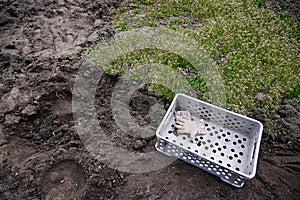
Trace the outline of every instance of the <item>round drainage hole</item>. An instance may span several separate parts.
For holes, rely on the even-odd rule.
[[[240,169],[238,168],[234,168],[238,171],[240,171]]]
[[[238,138],[238,135],[235,135],[235,138]]]
[[[226,165],[229,167],[231,167],[231,165],[229,164]]]
[[[171,130],[169,130],[168,133],[170,134],[174,131]]]
[[[243,156],[243,152],[239,152],[239,155]]]
[[[235,155],[233,156],[237,158],[239,156],[237,154],[233,154]]]
[[[236,161],[239,163],[241,163],[241,160],[239,159]]]
[[[242,148],[245,148],[245,145],[241,145]]]
[[[248,139],[244,138],[243,137],[243,141],[246,141]]]

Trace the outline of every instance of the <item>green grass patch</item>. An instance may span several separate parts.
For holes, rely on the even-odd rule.
[[[300,96],[300,86],[299,85],[294,87],[293,88],[293,89],[288,93],[286,97],[290,99],[292,99],[299,98]]]
[[[175,96],[175,93],[170,90],[167,88],[159,84],[152,84],[150,85],[149,85],[148,89],[149,91],[153,91],[158,94],[161,95],[165,96],[168,100],[172,100]]]
[[[225,83],[227,99],[227,108],[234,111],[242,113],[247,109],[259,106],[269,113],[273,112],[278,103],[285,97],[294,98],[299,96],[300,68],[300,49],[299,45],[300,35],[300,25],[285,14],[279,14],[265,8],[265,4],[264,0],[250,0],[246,1],[238,0],[221,1],[217,0],[135,0],[136,6],[134,13],[139,13],[140,17],[123,8],[115,11],[116,18],[115,19],[116,28],[120,31],[143,26],[158,26],[167,27],[173,30],[184,32],[194,37],[211,56],[217,62],[218,58],[227,56],[225,64],[219,66],[219,70]],[[153,58],[160,63],[179,68],[184,64],[178,62],[178,58],[167,56],[161,57],[153,52],[151,54],[135,57],[134,62],[142,63]],[[199,74],[199,79],[196,77],[188,77],[190,83],[199,90],[204,91],[210,89],[205,87],[201,81],[201,74]],[[255,93],[260,92],[265,93],[265,98],[257,100]],[[129,63],[124,59],[119,61],[130,67],[133,63]],[[118,67],[115,66],[108,71],[115,71]],[[286,7],[286,5],[280,4],[279,7]]]

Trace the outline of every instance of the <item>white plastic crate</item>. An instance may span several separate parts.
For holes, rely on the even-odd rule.
[[[263,125],[258,121],[196,99],[183,94],[177,94],[174,99],[162,121],[156,132],[157,139],[156,148],[159,151],[167,155],[176,157],[193,165],[209,172],[219,177],[224,181],[237,187],[242,187],[245,181],[254,177],[256,172],[259,148],[263,129]],[[179,135],[172,132],[175,121],[174,111],[182,111],[189,110],[193,118],[203,119],[205,123],[205,135],[197,136],[191,140],[188,135]]]

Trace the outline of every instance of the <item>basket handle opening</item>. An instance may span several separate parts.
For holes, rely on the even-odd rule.
[[[253,160],[255,155],[257,144],[257,142],[255,142],[254,145],[252,152],[252,155],[251,160]]]

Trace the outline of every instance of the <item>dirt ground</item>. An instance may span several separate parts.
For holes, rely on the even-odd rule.
[[[250,110],[249,116],[262,121],[265,126],[261,147],[257,173],[254,179],[247,181],[241,189],[235,188],[213,176],[180,160],[161,170],[143,174],[128,174],[107,167],[95,159],[85,148],[76,132],[72,111],[72,88],[77,71],[81,64],[81,57],[88,46],[114,34],[113,25],[108,21],[111,8],[118,6],[118,1],[98,0],[93,1],[75,0],[6,0],[0,4],[1,49],[0,56],[0,199],[153,199],[295,199],[300,199],[300,152],[299,144],[300,122],[299,100],[284,100],[279,106],[276,114],[268,117],[277,121],[279,129],[275,130],[268,126],[266,122],[268,118],[260,109]],[[116,143],[132,151],[154,150],[155,138],[144,140],[123,137],[113,120],[110,101],[112,90],[119,77],[105,75],[98,84],[96,99],[96,108],[100,124],[107,133],[111,133]],[[168,101],[142,89],[135,93],[131,100],[132,114],[142,124],[148,124],[147,114],[150,106],[159,101],[167,108]],[[270,135],[273,131],[285,133],[274,139]]]

